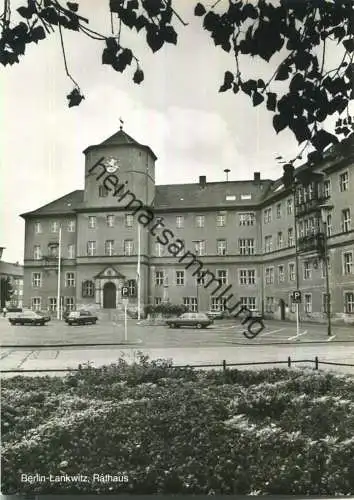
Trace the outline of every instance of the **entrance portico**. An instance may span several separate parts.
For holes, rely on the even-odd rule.
[[[121,289],[125,280],[125,276],[115,269],[114,267],[110,266],[105,269],[94,277],[95,287],[95,302],[100,308],[111,309],[117,309],[121,300]]]

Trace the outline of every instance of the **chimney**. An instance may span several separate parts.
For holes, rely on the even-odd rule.
[[[199,176],[199,183],[201,187],[205,187],[206,183],[206,176]]]
[[[261,179],[261,175],[260,172],[254,172],[254,182],[259,183]]]

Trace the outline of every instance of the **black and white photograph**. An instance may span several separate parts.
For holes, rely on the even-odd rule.
[[[0,155],[0,262],[1,498],[31,500],[97,495],[234,496],[354,497],[354,6],[349,0],[4,0],[0,8],[1,128]]]

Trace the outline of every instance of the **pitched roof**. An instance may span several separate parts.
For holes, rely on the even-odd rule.
[[[203,186],[199,184],[187,184],[165,185],[156,186],[156,194],[153,206],[157,209],[172,209],[220,207],[253,206],[261,201],[272,182],[271,180],[263,180],[258,182],[254,181],[242,181],[216,182],[208,183]]]
[[[72,192],[67,194],[62,197],[55,200],[33,211],[20,214],[20,216],[24,218],[30,215],[47,215],[64,214],[75,213],[75,209],[83,200],[84,190],[76,190]]]
[[[120,130],[97,145],[92,145],[86,148],[83,152],[85,154],[89,151],[94,148],[105,146],[120,146],[129,144],[130,145],[134,145],[139,147],[149,152],[153,157],[155,161],[157,158],[155,154],[149,146],[141,144],[121,129]]]
[[[23,270],[23,266],[19,264],[4,262],[5,261],[0,261],[0,275],[21,276],[23,276],[24,272]]]

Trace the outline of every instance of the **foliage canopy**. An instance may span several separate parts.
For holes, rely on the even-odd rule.
[[[353,59],[354,49],[353,29],[354,18],[351,0],[283,0],[275,1],[257,0],[250,2],[246,0],[219,0],[208,9],[201,3],[195,4],[194,15],[201,19],[203,28],[222,51],[230,54],[235,69],[226,69],[219,92],[246,93],[254,107],[262,105],[272,114],[272,123],[276,134],[288,128],[295,136],[299,144],[304,144],[302,151],[292,162],[301,157],[301,153],[310,145],[316,150],[312,160],[320,159],[323,151],[329,146],[338,142],[340,136],[347,137],[353,130],[352,118],[349,114],[349,104],[354,95],[352,78],[354,73]],[[14,18],[11,8],[11,0],[4,0],[4,10],[1,18],[0,61],[4,66],[16,64],[25,53],[27,44],[39,42],[55,31],[59,31],[66,72],[74,84],[74,88],[67,96],[69,107],[80,105],[84,97],[79,86],[70,74],[67,64],[63,36],[64,30],[73,30],[95,39],[102,44],[102,63],[121,73],[133,66],[133,83],[140,84],[144,79],[144,73],[139,60],[132,49],[121,44],[121,33],[123,26],[145,37],[147,44],[155,54],[166,44],[178,44],[176,26],[187,25],[175,9],[173,3],[178,4],[176,0],[110,0],[109,5],[111,24],[110,34],[100,34],[87,27],[89,20],[79,15],[79,4],[75,2],[60,2],[56,0],[23,0],[23,5],[16,9],[18,15]],[[247,78],[241,66],[241,56],[258,57],[269,63],[278,53],[282,60],[269,80]],[[341,45],[342,57],[334,68],[328,69],[326,65],[326,55],[331,44]],[[325,129],[323,124],[330,115],[337,118],[335,133]],[[277,81],[284,82],[285,91],[282,95],[273,88]]]

